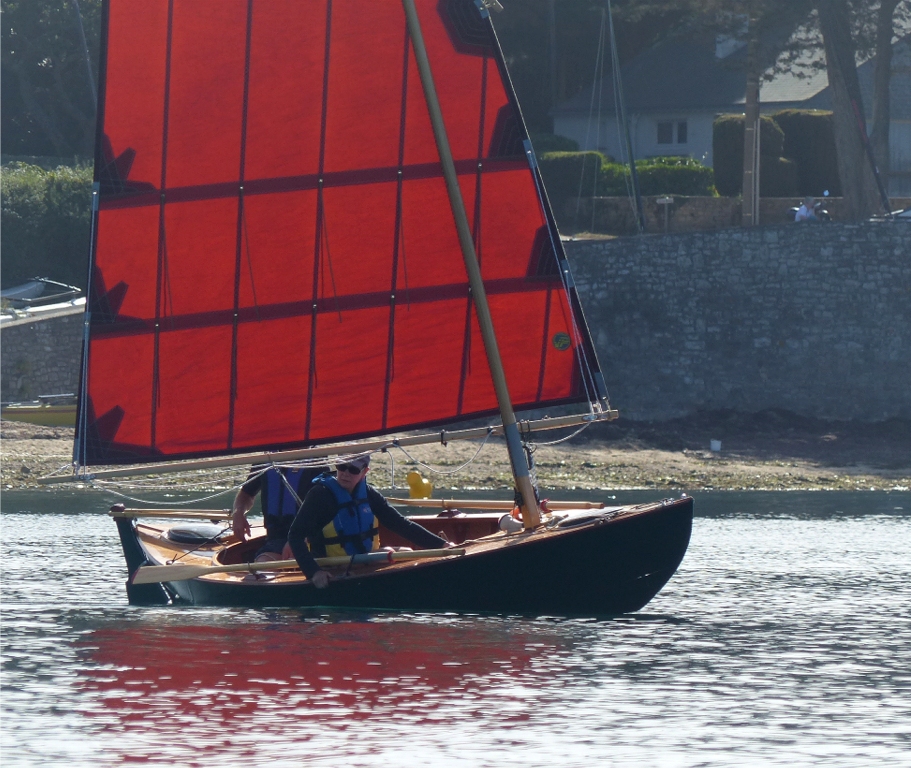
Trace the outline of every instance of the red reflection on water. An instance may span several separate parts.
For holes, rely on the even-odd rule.
[[[280,623],[192,625],[133,624],[103,627],[88,634],[81,644],[81,655],[86,662],[78,683],[93,702],[85,714],[98,719],[103,731],[133,735],[142,729],[142,747],[129,738],[114,740],[124,759],[143,759],[152,743],[177,758],[176,748],[186,749],[191,728],[195,745],[203,744],[217,752],[230,746],[232,757],[244,751],[234,737],[309,740],[330,722],[333,730],[376,716],[413,726],[440,721],[441,713],[454,705],[464,714],[464,702],[489,700],[490,689],[510,685],[529,668],[533,659],[558,644],[547,632],[527,631],[511,623],[468,619],[439,623],[412,621],[294,621],[283,615]],[[521,700],[495,702],[500,723],[518,723],[528,719]]]

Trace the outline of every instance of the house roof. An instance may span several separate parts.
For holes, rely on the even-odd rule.
[[[696,112],[741,111],[745,100],[745,47],[722,59],[716,58],[714,37],[686,38],[679,36],[660,43],[621,67],[627,110],[631,113]],[[825,68],[813,70],[807,66],[822,58],[822,51],[803,56],[790,71],[777,73],[762,81],[760,99],[764,107],[822,109],[831,109],[831,95]],[[890,83],[891,113],[893,119],[911,119],[911,34],[907,34],[893,45],[893,75]],[[589,87],[553,110],[554,116],[587,115],[591,110],[593,88]],[[866,111],[871,111],[874,59],[858,65],[858,73]],[[606,79],[601,89],[601,113],[615,114],[613,84]]]

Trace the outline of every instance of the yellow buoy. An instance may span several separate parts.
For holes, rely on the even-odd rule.
[[[407,474],[407,481],[409,488],[409,497],[417,499],[424,498],[430,498],[433,491],[433,486],[428,480],[424,479],[418,471],[412,471]]]

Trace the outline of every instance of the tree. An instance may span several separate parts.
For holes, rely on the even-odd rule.
[[[876,13],[875,64],[872,112],[873,122],[870,137],[874,155],[881,174],[888,178],[891,165],[889,142],[889,131],[891,116],[889,81],[891,77],[892,51],[892,42],[899,0],[882,0]],[[907,6],[903,14],[909,13]]]
[[[855,47],[851,32],[849,9],[847,0],[819,0],[818,16],[824,44],[828,79],[832,93],[835,142],[840,177],[849,218],[857,220],[868,217],[879,211],[880,203],[876,179],[866,153],[867,136],[862,97],[855,62]]]
[[[551,111],[560,102],[570,98],[591,84],[597,60],[602,13],[606,7],[606,0],[512,0],[504,3],[505,11],[495,15],[493,20],[526,121],[532,131],[549,132],[552,126]],[[613,5],[620,60],[625,61],[636,55],[683,18],[682,11],[672,8],[642,9],[638,0],[613,0]]]
[[[94,142],[95,98],[88,66],[97,67],[101,11],[101,0],[2,0],[2,54],[3,81],[2,146],[4,154],[71,156],[91,156]]]

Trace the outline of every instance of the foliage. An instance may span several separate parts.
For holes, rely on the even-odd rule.
[[[716,194],[714,187],[713,171],[696,160],[688,157],[667,156],[648,158],[636,161],[636,167],[640,188],[640,194],[646,196],[670,194],[700,196],[712,196]],[[603,166],[599,196],[623,196],[631,193],[630,171],[626,164],[608,163]]]
[[[723,115],[715,120],[713,127],[713,166],[715,173],[715,186],[721,196],[736,196],[742,193],[744,150],[744,117],[740,115]],[[784,133],[770,116],[762,116],[760,122],[760,194],[766,196],[790,196],[796,194],[796,171],[786,170],[787,164],[780,163],[784,144]]]
[[[631,193],[630,173],[628,165],[612,162],[598,152],[558,152],[544,154],[539,162],[550,198],[558,205],[571,197],[609,196],[625,196]],[[635,161],[642,195],[676,194],[681,195],[715,195],[712,169],[689,157],[655,157]]]
[[[602,169],[607,159],[599,152],[589,151],[587,152],[559,152],[545,153],[539,157],[539,165],[549,197],[553,201],[564,201],[571,197],[588,197],[597,194],[602,184],[601,177]]]
[[[0,247],[3,253],[2,278],[5,287],[18,284],[36,276],[45,277],[85,288],[90,231],[92,167],[59,167],[51,171],[22,163],[13,163],[2,168],[2,212],[0,222]]]
[[[579,151],[578,141],[559,135],[547,133],[531,134],[532,144],[537,155],[542,155],[546,153],[559,152],[575,152]]]
[[[695,196],[716,196],[713,170],[693,158],[685,157],[657,157],[636,161],[636,168],[639,181],[641,194],[646,196],[672,194]]]
[[[798,194],[818,196],[825,190],[836,196],[841,196],[841,186],[839,180],[831,112],[818,110],[783,110],[770,115],[784,132],[784,144],[782,155],[796,162]]]
[[[2,152],[7,155],[91,156],[94,138],[95,108],[94,85],[97,81],[97,69],[102,0],[2,0],[2,102]]]

